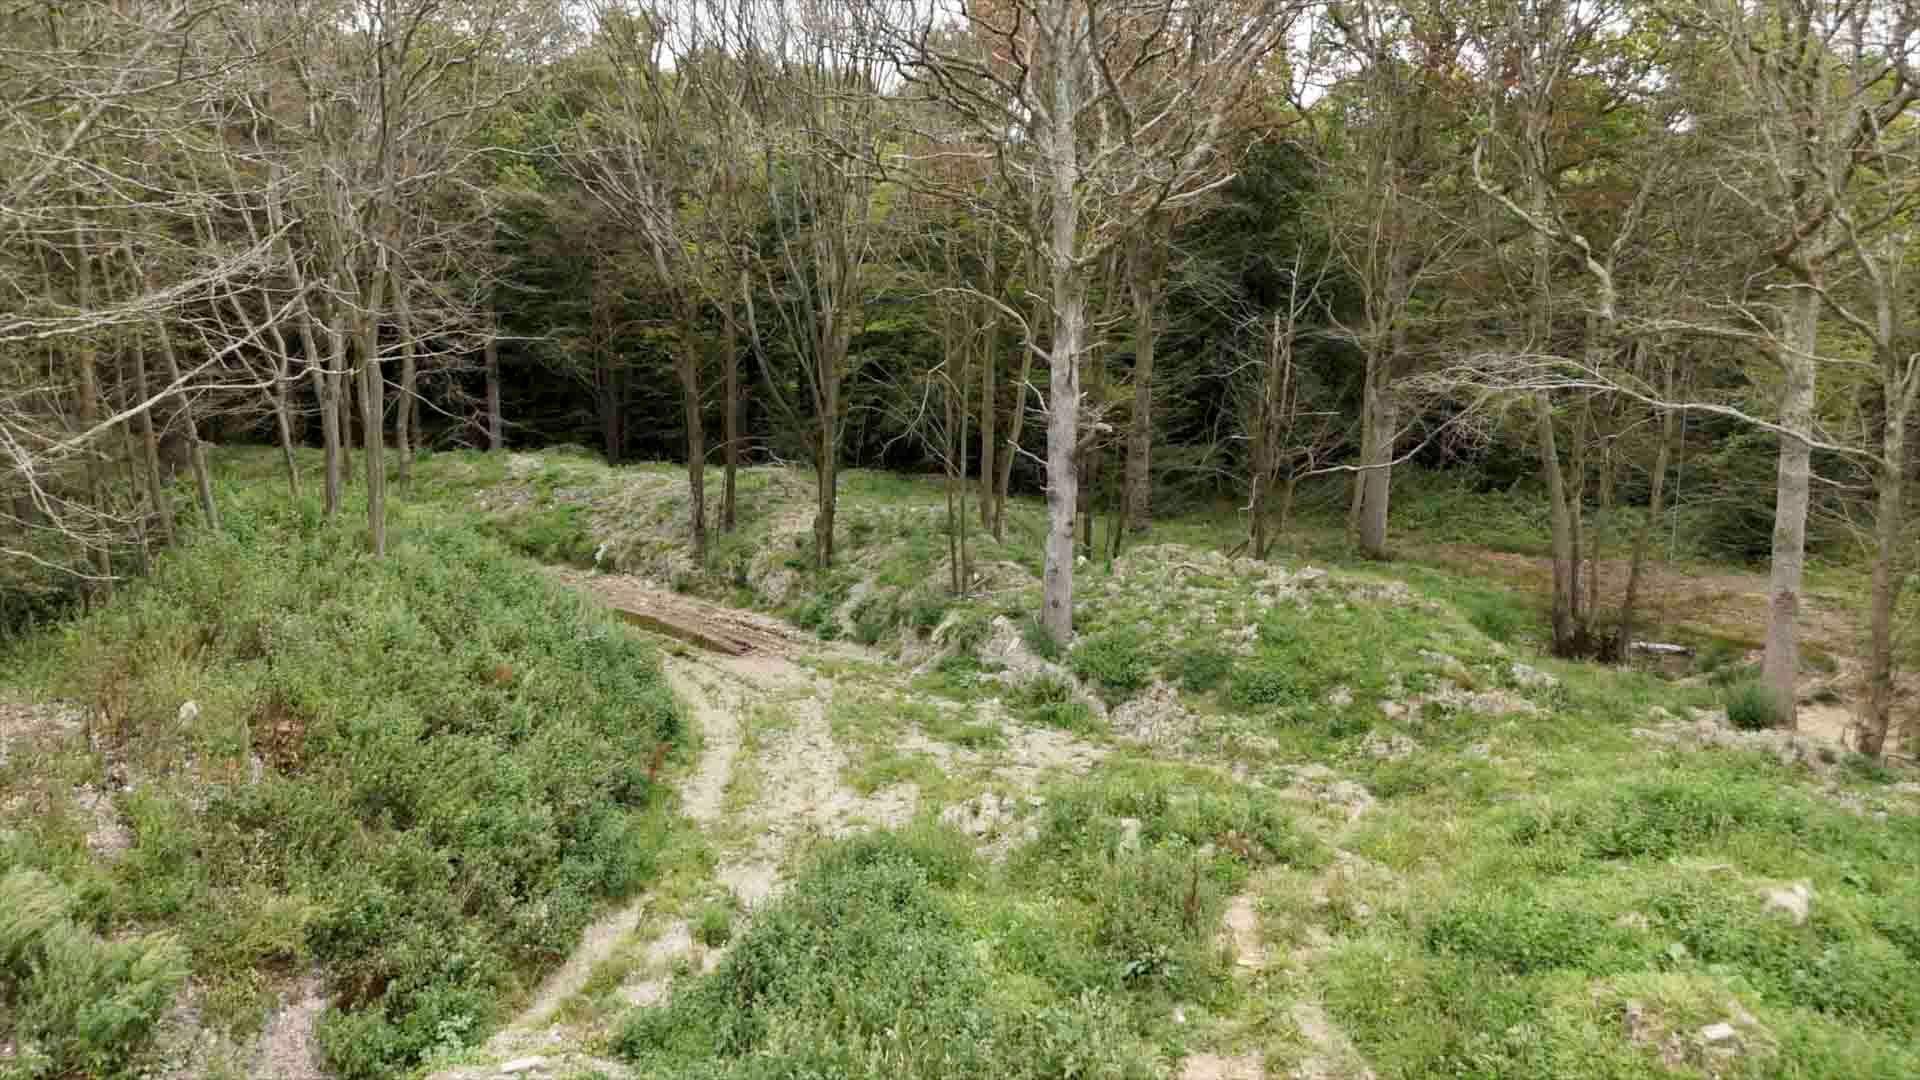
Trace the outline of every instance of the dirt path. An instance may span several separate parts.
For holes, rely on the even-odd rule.
[[[745,837],[730,849],[723,844],[713,877],[745,915],[778,893],[792,857],[806,841],[904,823],[917,807],[918,791],[908,782],[861,797],[840,779],[846,756],[833,739],[828,718],[838,684],[803,665],[807,657],[823,654],[874,661],[858,650],[805,637],[772,619],[660,590],[637,578],[560,572],[557,576],[617,610],[657,616],[744,647],[737,653],[692,648],[663,658],[664,672],[701,742],[697,764],[679,788],[682,810],[696,825],[715,834]],[[475,1056],[501,1064],[442,1071],[439,1080],[476,1080],[506,1075],[552,1076],[590,1068],[615,1078],[630,1075],[620,1064],[582,1056],[571,1049],[591,1041],[569,1024],[566,1005],[587,987],[597,970],[627,955],[633,967],[616,992],[628,1004],[647,1006],[665,1001],[677,972],[711,970],[721,952],[700,946],[686,918],[658,918],[656,897],[644,893],[591,925],[568,960],[544,982],[529,1005]]]

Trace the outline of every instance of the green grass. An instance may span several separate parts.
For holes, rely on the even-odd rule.
[[[88,863],[71,827],[12,814],[0,836],[0,873],[47,872],[63,891],[67,921],[110,934],[164,926],[176,935],[210,1022],[243,1032],[260,1021],[274,979],[317,963],[329,973],[334,997],[318,1033],[331,1067],[342,1077],[389,1076],[434,1050],[476,1040],[562,955],[601,903],[628,894],[655,874],[672,818],[648,767],[657,744],[678,742],[681,722],[652,653],[454,514],[395,507],[388,557],[369,559],[352,503],[334,524],[275,490],[223,476],[225,533],[194,536],[104,609],[23,644],[1,664],[43,695],[96,704],[98,745],[140,781],[115,798],[135,841],[117,863]],[[168,950],[98,945],[65,930],[39,933],[100,986],[133,985],[148,1004],[166,980]],[[112,1052],[85,1065],[102,1074],[137,1062],[143,1026],[132,1019],[97,1039]],[[0,1038],[44,1038],[51,1020],[34,1011],[0,1014]],[[0,787],[24,782],[26,764],[14,761]]]

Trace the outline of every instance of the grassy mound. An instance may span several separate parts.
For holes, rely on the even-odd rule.
[[[9,815],[0,822],[0,874],[33,869],[64,885],[63,920],[103,933],[168,927],[185,947],[205,1018],[241,1032],[258,1025],[280,982],[318,965],[333,997],[318,1034],[330,1064],[341,1077],[389,1076],[437,1048],[475,1041],[540,971],[568,951],[597,905],[647,881],[666,836],[669,810],[651,774],[680,733],[680,721],[653,654],[456,516],[396,510],[393,551],[382,561],[365,556],[352,506],[335,526],[262,484],[224,489],[227,533],[194,538],[103,610],[29,643],[0,667],[24,670],[37,693],[93,705],[93,750],[75,745],[51,773],[111,790],[132,845],[116,860],[92,860],[76,815]],[[108,1075],[137,1061],[137,1040],[119,1039],[105,1058],[65,1046],[58,1032],[26,1029],[26,1015],[0,1009],[0,1037],[42,1040],[53,1071]],[[0,766],[0,788],[28,785],[30,762]],[[0,1001],[20,992],[16,970],[0,964]],[[167,995],[147,994],[127,1007],[152,1012]]]

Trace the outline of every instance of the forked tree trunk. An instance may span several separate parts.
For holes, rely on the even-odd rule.
[[[1796,682],[1799,665],[1797,621],[1804,568],[1806,524],[1810,494],[1811,448],[1809,443],[1815,399],[1815,364],[1820,298],[1812,288],[1796,289],[1788,311],[1785,337],[1778,355],[1784,376],[1779,418],[1782,429],[1777,468],[1775,517],[1772,545],[1769,615],[1761,677],[1776,700],[1782,724],[1790,730],[1797,727]]]

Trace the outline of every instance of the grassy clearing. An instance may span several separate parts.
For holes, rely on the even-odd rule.
[[[1225,897],[1261,865],[1313,866],[1325,854],[1272,796],[1248,792],[1208,771],[1129,761],[1050,788],[1035,838],[1002,867],[982,862],[962,836],[925,819],[903,830],[842,841],[820,851],[781,900],[759,912],[715,972],[684,988],[665,1009],[634,1011],[615,1044],[650,1077],[818,1075],[865,1077],[989,1075],[1017,1077],[1154,1076],[1185,1053],[1187,1031],[1171,1019],[1170,1005],[1231,1011],[1239,997],[1214,932]]]
[[[363,556],[351,505],[336,526],[264,483],[248,483],[243,472],[223,474],[225,534],[194,537],[103,610],[26,643],[0,663],[34,694],[93,705],[95,753],[77,745],[63,766],[112,795],[132,842],[117,860],[91,859],[76,815],[9,812],[0,824],[0,876],[42,898],[43,917],[0,933],[0,999],[40,1005],[0,1011],[0,1039],[19,1040],[40,1063],[27,1073],[111,1075],[140,1065],[147,1031],[188,969],[206,1021],[238,1035],[257,1027],[282,982],[317,965],[335,994],[318,1033],[330,1065],[342,1077],[388,1076],[434,1051],[475,1041],[573,942],[598,905],[631,892],[656,874],[673,829],[670,804],[651,771],[658,747],[678,742],[681,722],[651,654],[613,624],[541,578],[463,517],[419,508],[395,512],[393,551],[381,562]],[[36,762],[14,759],[0,775],[0,789],[36,791]],[[98,998],[113,1020],[71,1005],[71,996]],[[59,978],[66,998],[47,996],[45,980]],[[59,801],[62,774],[43,797]]]

